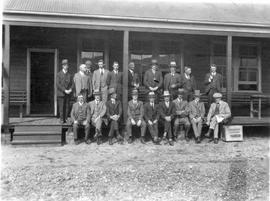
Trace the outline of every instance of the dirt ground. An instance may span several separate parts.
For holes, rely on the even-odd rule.
[[[126,143],[123,145],[115,144],[111,146],[106,142],[99,146],[95,144],[87,145],[83,143],[77,145],[67,145],[60,147],[20,147],[2,146],[1,195],[2,200],[72,200],[105,200],[145,200],[154,201],[158,200],[181,201],[193,201],[197,200],[204,201],[211,201],[226,200],[230,201],[253,200],[269,201],[269,136],[244,138],[244,142],[221,142],[216,145],[205,140],[200,144],[196,144],[192,141],[188,143],[184,141],[179,142],[173,147],[166,145],[153,145],[150,141],[144,146],[138,140],[131,145]]]

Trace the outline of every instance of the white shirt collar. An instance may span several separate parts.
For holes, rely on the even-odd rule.
[[[79,70],[80,75],[84,76],[86,74],[84,72],[80,71]]]
[[[65,75],[68,71],[64,69],[63,69],[62,70],[64,73]]]
[[[211,74],[215,76],[216,74],[216,72],[212,72]]]
[[[190,75],[187,75],[185,72],[185,77],[188,79],[190,79]]]
[[[100,73],[104,73],[104,68],[100,68],[99,67]]]
[[[82,106],[84,104],[80,102],[79,101],[79,105]]]

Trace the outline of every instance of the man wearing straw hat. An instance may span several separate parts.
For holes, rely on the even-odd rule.
[[[174,103],[170,101],[170,95],[169,91],[164,91],[163,95],[164,99],[165,100],[161,103],[160,104],[160,118],[164,126],[164,129],[163,140],[166,140],[168,136],[170,146],[173,146],[172,134],[171,125],[173,120],[175,116],[175,111],[176,111]]]
[[[190,128],[189,115],[189,111],[188,102],[185,100],[183,100],[184,90],[179,88],[178,91],[178,97],[173,101],[175,105],[176,109],[176,118],[174,122],[174,133],[175,139],[177,142],[179,134],[178,132],[183,130],[185,131],[185,139],[188,139],[188,135]],[[180,126],[180,130],[179,128]],[[183,128],[184,126],[184,129]]]
[[[209,133],[214,131],[214,143],[217,144],[218,142],[218,135],[219,127],[220,123],[225,123],[231,116],[231,111],[229,106],[226,102],[221,100],[222,96],[222,94],[220,93],[215,93],[214,92],[213,97],[215,100],[215,102],[211,104],[207,117],[207,121],[206,124],[209,125],[209,131],[208,135],[209,135],[211,134]],[[212,141],[211,139],[210,142]]]
[[[202,124],[204,119],[205,113],[205,107],[203,102],[200,102],[200,97],[201,95],[200,90],[195,90],[194,96],[194,100],[189,103],[189,117],[191,122],[195,137],[195,141],[196,143],[200,143],[201,142],[201,138]]]
[[[132,143],[133,139],[132,138],[132,128],[133,126],[140,127],[141,129],[141,139],[140,139],[142,144],[145,144],[145,139],[144,139],[146,128],[146,124],[143,118],[144,114],[143,102],[138,100],[138,92],[137,90],[133,90],[132,93],[132,100],[130,100],[128,104],[128,108],[127,115],[128,113],[128,118],[126,126],[128,141],[128,143]]]
[[[144,108],[144,118],[146,122],[148,129],[152,137],[154,144],[160,145],[160,140],[158,136],[158,125],[159,115],[158,106],[159,105],[155,104],[155,93],[153,92],[149,92],[148,96],[149,100],[149,102],[145,103]]]
[[[177,91],[180,86],[180,74],[176,73],[176,63],[175,61],[171,61],[169,67],[170,65],[170,73],[167,73],[164,78],[164,90],[165,90],[169,91],[173,99],[175,99],[177,96]]]

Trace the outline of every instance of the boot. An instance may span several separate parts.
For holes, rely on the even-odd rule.
[[[141,136],[140,140],[142,144],[146,144],[144,137],[145,136]]]

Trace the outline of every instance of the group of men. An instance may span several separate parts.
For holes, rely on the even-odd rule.
[[[210,136],[211,132],[214,132],[213,138],[209,140],[218,143],[218,133],[220,123],[226,122],[231,115],[230,109],[227,103],[222,100],[221,88],[222,76],[216,72],[216,67],[213,63],[210,68],[210,73],[207,73],[205,77],[206,92],[210,108],[206,118],[205,105],[200,100],[201,93],[197,88],[195,78],[191,73],[191,67],[185,66],[185,72],[181,75],[176,72],[176,61],[171,61],[169,65],[170,71],[163,79],[162,74],[159,70],[157,60],[151,60],[151,68],[144,73],[143,85],[147,88],[148,101],[144,103],[138,99],[139,89],[140,84],[138,76],[135,72],[135,66],[134,62],[129,62],[128,79],[128,88],[131,92],[131,96],[127,107],[126,138],[130,144],[133,140],[133,136],[132,127],[140,127],[141,135],[140,141],[144,144],[146,131],[148,129],[154,144],[160,144],[162,140],[172,146],[179,140],[180,136],[184,136],[187,141],[189,141],[189,133],[191,126],[195,136],[195,142],[200,144],[201,140],[202,125],[205,121],[209,127],[209,130],[206,136]],[[73,80],[68,71],[68,62],[65,58],[62,62],[62,69],[57,76],[58,102],[61,124],[67,119],[68,113],[68,105],[71,94],[75,94],[77,101],[72,107],[71,116],[73,124],[73,128],[75,144],[79,144],[78,137],[78,131],[79,127],[84,127],[85,131],[85,142],[90,145],[90,125],[95,127],[94,139],[98,144],[102,144],[102,124],[109,126],[109,144],[112,145],[114,135],[116,132],[117,141],[123,143],[123,137],[120,133],[120,128],[122,113],[122,105],[121,101],[122,93],[122,72],[119,72],[119,66],[118,62],[113,62],[113,70],[109,71],[104,68],[103,60],[98,61],[98,69],[91,73],[91,67],[92,63],[89,59],[83,64],[81,64],[79,72],[74,75]],[[160,137],[158,125],[163,125],[163,135]],[[163,97],[163,101],[159,101],[159,97]]]

